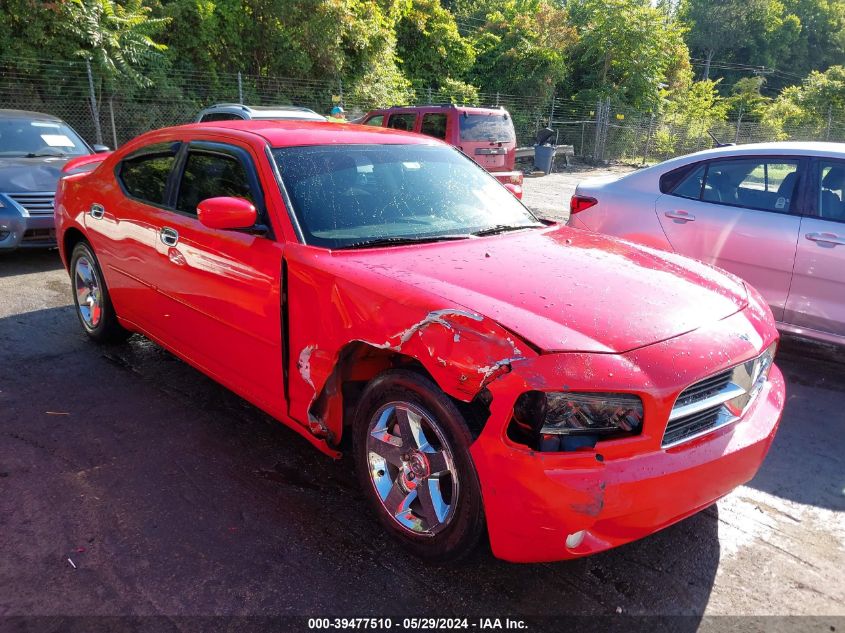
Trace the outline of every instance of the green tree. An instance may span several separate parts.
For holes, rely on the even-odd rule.
[[[442,7],[439,0],[411,0],[411,5],[399,21],[396,28],[397,38],[397,50],[401,63],[401,67],[407,77],[418,86],[439,88],[446,79],[457,80],[463,79],[475,61],[475,52],[470,41],[460,34],[454,17],[451,13]]]
[[[791,45],[788,54],[774,62],[775,67],[794,75],[806,76],[813,70],[825,70],[831,66],[845,64],[845,0],[783,0],[789,12],[797,17],[800,23],[799,35]]]
[[[569,23],[567,12],[556,4],[542,0],[502,0],[495,2],[489,1],[480,5],[475,12],[465,6],[463,10],[472,15],[478,28],[473,29],[473,43],[476,50],[476,63],[469,74],[472,84],[482,87],[485,91],[534,96],[542,100],[548,99],[558,85],[562,85],[568,76],[567,51],[575,40],[575,31]]]
[[[654,6],[647,0],[573,0],[568,6],[572,22],[577,31],[578,41],[571,51],[575,68],[573,73],[574,85],[580,96],[589,100],[611,96],[635,108],[654,111],[659,109],[670,81],[681,87],[688,81],[689,54],[683,40],[684,26],[665,10]]]
[[[109,0],[69,0],[62,5],[65,19],[63,27],[77,47],[76,55],[90,61],[97,72],[98,77],[110,85],[120,78],[129,80],[139,85],[146,85],[150,83],[145,74],[145,68],[167,48],[153,39],[167,25],[168,18],[151,18],[151,8],[142,4],[142,0],[127,0],[122,4]]]
[[[845,119],[845,66],[833,66],[824,72],[812,71],[800,86],[791,86],[784,89],[765,112],[763,120],[778,138],[787,138],[798,132],[816,134],[826,133],[832,121],[840,121]]]
[[[761,91],[766,82],[766,78],[762,76],[740,78],[732,87],[731,94],[725,101],[734,112],[738,124],[745,120],[760,120],[764,115],[772,100],[772,99],[763,95]]]

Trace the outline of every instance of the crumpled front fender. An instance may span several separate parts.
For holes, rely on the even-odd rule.
[[[291,417],[307,424],[315,434],[327,437],[332,444],[339,441],[343,425],[342,382],[349,380],[367,380],[398,358],[410,359],[419,362],[445,392],[458,400],[469,402],[488,384],[509,371],[511,363],[537,355],[532,349],[493,320],[425,292],[379,275],[332,273],[330,262],[316,266],[312,260],[322,256],[310,249],[288,253],[288,309],[290,352],[289,394]]]

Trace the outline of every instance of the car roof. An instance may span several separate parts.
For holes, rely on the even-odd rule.
[[[392,106],[388,108],[375,109],[370,112],[371,113],[417,112],[435,112],[453,110],[460,112],[466,112],[472,114],[508,114],[506,110],[502,107],[490,106],[491,107],[473,106],[466,106],[450,104],[431,104],[427,105]]]
[[[274,117],[291,118],[304,115],[315,120],[325,120],[325,118],[313,110],[305,107],[289,105],[275,106],[252,106],[236,103],[222,103],[215,104],[204,109],[198,114],[198,118],[211,113],[220,112],[235,112],[247,114],[252,117],[259,118],[270,118]]]
[[[687,155],[681,158],[700,160],[708,158],[715,158],[724,156],[772,154],[791,155],[845,155],[845,143],[824,142],[786,141],[779,142],[755,143],[723,146],[705,150]]]
[[[60,118],[53,115],[38,112],[12,109],[0,109],[0,118],[7,119],[30,119],[56,121],[63,121]]]
[[[217,131],[225,133],[247,133],[261,137],[273,147],[283,147],[317,145],[350,144],[444,144],[431,137],[393,129],[344,123],[298,120],[240,120],[189,124],[158,131],[176,135],[181,131]]]

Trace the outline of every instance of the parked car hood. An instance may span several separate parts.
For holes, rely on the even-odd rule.
[[[545,229],[529,229],[490,237],[417,246],[387,248],[345,253],[363,266],[410,285],[438,295],[451,302],[488,317],[543,350],[621,353],[677,336],[732,315],[747,305],[747,294],[743,282],[712,267],[689,258],[642,247],[617,239],[558,226]]]
[[[51,157],[25,158],[21,157],[0,157],[0,192],[36,192],[55,191],[60,176],[61,170],[69,158]]]

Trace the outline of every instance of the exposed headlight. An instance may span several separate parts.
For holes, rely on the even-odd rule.
[[[639,434],[642,428],[643,416],[642,400],[634,394],[578,392],[547,392],[531,391],[521,395],[516,402],[513,413],[516,432],[520,433],[537,450],[570,450],[584,446],[593,446],[599,439]]]

